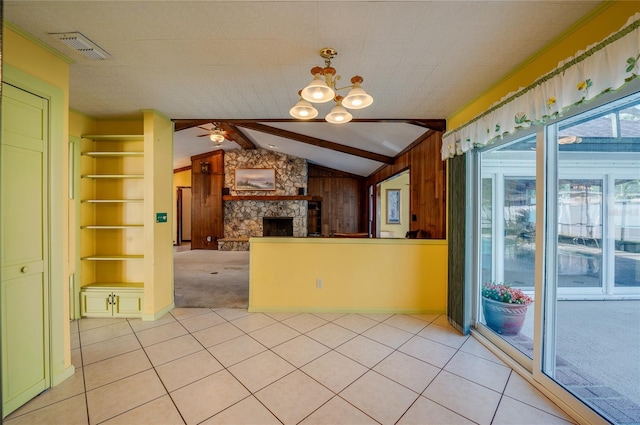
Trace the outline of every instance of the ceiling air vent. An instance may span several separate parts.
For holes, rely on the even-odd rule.
[[[69,33],[54,33],[49,35],[61,42],[73,50],[88,58],[96,60],[104,60],[110,58],[109,54],[79,32],[71,32]]]

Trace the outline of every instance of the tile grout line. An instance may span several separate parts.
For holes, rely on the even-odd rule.
[[[185,424],[187,423],[184,417],[178,408],[165,385],[158,373],[155,366],[149,357],[147,352],[139,339],[137,334],[129,320],[126,320],[129,324],[136,339],[140,345],[142,350],[150,364],[153,371],[166,392],[166,394],[160,396],[119,414],[114,417],[116,417],[150,403],[161,398],[165,395],[169,396],[171,401],[183,422]],[[147,370],[140,372],[139,373],[145,372]]]
[[[80,358],[81,366],[83,373],[83,385],[85,405],[86,412],[87,424],[91,424],[87,393],[86,378],[86,371],[84,363],[84,356],[82,348],[82,335],[80,329],[80,325],[79,320],[77,324],[78,334],[78,340],[80,352]]]
[[[301,368],[316,360],[323,355],[325,355],[332,351],[345,356],[334,349],[345,344],[360,335],[365,336],[361,333],[357,333],[352,330],[348,329],[352,332],[356,333],[356,335],[334,348],[328,346],[319,341],[316,340],[305,334],[308,332],[310,332],[320,327],[333,322],[327,319],[319,318],[328,322],[320,325],[305,332],[300,331],[283,322],[283,321],[291,318],[291,317],[286,319],[282,320],[274,319],[276,322],[284,325],[295,331],[301,333],[295,337],[288,340],[280,343],[271,348],[267,347],[259,341],[258,341],[248,333],[241,329],[236,326],[237,328],[247,336],[251,338],[258,343],[263,346],[266,350],[271,352],[292,366],[294,370],[277,379],[277,380],[261,388],[255,392],[253,392],[246,387],[227,367],[223,365],[224,368],[250,392],[250,394],[268,410],[275,417],[280,421],[280,419],[266,406],[262,402],[259,398],[254,395],[265,388],[266,388],[274,383],[279,381],[292,374],[297,371],[301,372],[306,376],[311,379],[318,384],[332,393],[333,395],[330,399],[314,410],[302,419],[303,420],[307,417],[312,414],[323,406],[331,400],[336,397],[340,398],[367,416],[370,417],[367,413],[355,406],[351,403],[340,396],[339,393],[334,392],[333,390],[327,387],[322,383],[318,381],[313,377],[308,374]],[[320,344],[324,346],[330,350],[320,356],[313,359],[303,365],[299,367],[291,363],[291,362],[284,358],[276,352],[272,350],[274,348],[301,336],[303,335]],[[346,387],[341,390],[341,392],[358,379],[359,379],[363,376],[368,372],[374,370],[367,366],[360,363],[353,359],[352,360],[366,368],[368,370],[358,377]],[[231,367],[242,362],[254,357],[264,352],[264,351],[241,361],[230,366]],[[251,331],[254,332],[272,325],[267,325],[262,328]],[[362,331],[365,332],[372,327]],[[228,322],[231,322],[238,319],[234,319]],[[217,415],[219,412],[212,416],[212,417]],[[299,316],[300,314],[297,315],[292,317]],[[381,321],[376,324],[382,323]],[[233,339],[241,338],[237,337]],[[318,316],[311,314],[316,317]],[[393,352],[389,354],[390,356]],[[377,325],[373,325],[373,327]],[[228,408],[232,406],[226,407]]]
[[[348,385],[339,392],[336,392],[330,388],[326,387],[324,384],[305,372],[302,368],[323,356],[331,352],[335,352],[340,355],[344,356],[345,355],[335,350],[337,348],[356,338],[358,336],[363,336],[362,333],[358,333],[350,329],[344,327],[331,321],[320,317],[320,319],[324,320],[327,322],[305,332],[302,332],[283,322],[285,320],[291,319],[289,318],[285,319],[282,321],[274,319],[278,322],[300,333],[301,334],[297,336],[267,349],[277,356],[293,366],[295,370],[281,377],[272,383],[267,385],[256,392],[260,391],[276,382],[297,371],[300,372],[333,394],[330,398],[315,409],[302,418],[298,423],[300,423],[331,401],[337,397],[376,422],[380,423],[368,414],[339,395],[343,391],[367,373],[373,369],[349,357],[345,356],[347,358],[366,368],[368,370],[357,377]],[[305,336],[330,350],[304,364],[299,367],[293,364],[274,351],[272,349],[301,336]],[[307,335],[307,333],[326,325],[332,323],[335,325],[354,333],[355,335],[342,343],[335,347],[331,347]],[[278,417],[267,408],[276,418]],[[305,313],[300,313],[293,318]],[[310,312],[313,316],[318,317],[314,314]],[[364,332],[371,328],[367,328]],[[251,337],[251,335],[247,334],[246,335]],[[340,316],[341,317],[347,316],[346,315]],[[333,319],[338,320],[339,318]]]
[[[328,348],[330,350],[322,355],[325,355],[332,351],[349,359],[366,368],[366,371],[357,377],[349,384],[337,393],[306,373],[301,368],[318,359],[320,356],[306,363],[298,369],[301,372],[319,384],[333,393],[332,397],[320,406],[311,412],[304,418],[301,421],[307,418],[332,400],[337,397],[376,422],[380,423],[368,414],[340,395],[346,389],[369,372],[375,373],[411,391],[417,395],[416,399],[412,402],[411,406],[418,400],[421,394],[416,392],[402,384],[391,379],[374,370],[375,367],[398,350],[385,344],[381,343],[366,336],[364,333],[387,320],[395,315],[389,317],[382,321],[377,321],[366,316],[361,315],[357,315],[377,322],[376,324],[366,329],[359,333],[353,330],[332,322],[333,321],[328,321],[328,323],[332,323],[356,334],[336,347],[330,347],[303,333],[302,334]],[[381,359],[374,365],[370,367],[335,350],[359,336],[361,336],[371,341],[382,345],[393,350],[393,351]],[[394,327],[396,329],[410,333],[417,337],[417,333],[412,333],[400,328]],[[306,332],[310,332],[326,324],[323,324]],[[418,331],[418,333],[429,325],[427,324]],[[398,420],[405,414],[403,413]]]
[[[197,382],[198,382],[223,370],[228,373],[241,385],[246,389],[249,394],[245,397],[228,406],[209,417],[200,422],[201,423],[210,419],[240,403],[248,398],[252,397],[259,403],[281,423],[284,424],[277,415],[273,412],[257,397],[256,397],[254,392],[252,391],[230,371],[228,367],[224,365],[221,361],[217,359],[215,355],[209,351],[207,347],[206,347],[185,327],[190,336],[191,336],[203,347],[204,351],[206,351],[221,365],[223,369],[201,378],[193,382]],[[245,335],[251,338],[251,336],[238,327],[229,320],[222,316],[217,313],[216,314],[220,317],[227,323],[232,324],[232,325],[243,333],[243,335],[236,337],[226,341],[220,343],[220,344],[237,339]],[[263,344],[253,338],[252,339],[261,345],[268,351],[271,350]],[[254,355],[242,361],[247,360],[256,356],[266,351],[262,351],[262,352]],[[180,388],[183,388],[194,383],[190,383]],[[241,363],[241,361],[230,366],[231,367],[237,364]],[[238,318],[232,320],[236,320],[242,318],[238,316]],[[177,406],[174,407],[179,411]],[[180,320],[176,318],[177,321],[180,322]],[[287,376],[291,373],[284,375]],[[182,323],[180,324],[184,327]],[[213,346],[218,345],[218,343]],[[258,390],[259,392],[262,388]],[[171,360],[173,361],[177,359]],[[179,389],[173,390],[175,391]],[[170,392],[169,395],[171,397]],[[279,378],[282,379],[283,377]]]
[[[208,377],[220,372],[224,370],[230,375],[241,385],[246,389],[249,395],[217,412],[213,415],[207,418],[200,422],[201,423],[212,418],[236,405],[241,402],[251,397],[255,399],[280,422],[283,423],[263,402],[257,397],[256,397],[254,392],[252,391],[230,371],[228,367],[224,365],[221,361],[217,359],[215,355],[209,351],[207,347],[205,347],[185,326],[185,329],[188,333],[191,336],[203,347],[204,351],[206,351],[222,366],[221,370],[205,376],[195,381],[180,388],[183,388],[194,383],[202,380]],[[237,339],[245,335],[251,338],[251,336],[231,322],[246,316],[239,317],[234,319],[230,320],[212,310],[216,314],[228,323],[232,325],[244,334],[220,343],[220,344]],[[253,338],[252,339],[264,347],[269,352],[269,348],[265,346],[258,341]],[[254,357],[266,351],[263,351],[244,360],[243,361],[247,360]],[[174,316],[175,319],[184,327],[180,320]],[[178,406],[176,406],[174,401],[174,405],[179,412]],[[230,366],[230,367],[240,363],[242,363],[238,362]],[[171,398],[173,403],[173,399],[170,393],[168,393]],[[173,361],[177,359],[171,360]],[[177,391],[177,389],[173,391]]]
[[[142,345],[139,340],[128,319],[125,320],[131,329],[132,333],[136,338],[140,344],[140,348],[143,352],[149,361],[151,368],[143,370],[122,378],[116,380],[92,389],[89,391],[93,391],[106,386],[140,374],[148,371],[153,369],[157,376],[157,373],[153,365]],[[163,397],[164,395],[155,398],[141,404],[119,413],[116,415],[105,419],[101,422],[95,424],[98,425],[105,422],[122,415],[126,413],[134,410],[140,407],[148,404]],[[123,354],[127,354],[139,350],[137,349],[115,356],[108,358],[111,359]],[[86,382],[85,385],[85,400],[88,393],[86,390]],[[158,378],[165,389],[164,384],[158,375]],[[87,412],[89,412],[88,401],[87,399]],[[186,425],[186,423],[182,417],[178,409],[178,412],[183,420]],[[91,364],[95,364],[99,362],[95,362]],[[87,422],[91,425],[91,421]],[[108,341],[108,339],[104,341]],[[83,376],[84,379],[84,373]]]
[[[280,380],[294,372],[298,370],[323,387],[328,389],[333,395],[332,397],[320,406],[306,416],[305,418],[312,414],[323,406],[331,400],[337,396],[361,412],[369,417],[370,416],[353,405],[339,395],[339,394],[328,388],[314,378],[306,374],[302,369],[305,366],[323,356],[333,351],[341,355],[345,355],[335,350],[358,336],[361,336],[371,341],[382,345],[393,350],[390,353],[380,360],[374,365],[370,367],[359,362],[346,356],[351,360],[365,367],[366,368],[366,372],[359,376],[344,389],[346,389],[365,374],[372,371],[381,376],[382,376],[415,393],[413,389],[409,388],[402,384],[377,372],[374,368],[390,356],[397,352],[407,355],[414,358],[419,361],[424,362],[424,360],[419,359],[412,356],[399,350],[404,344],[415,336],[419,336],[433,342],[447,346],[449,345],[418,335],[419,333],[433,324],[437,326],[439,325],[433,323],[435,319],[430,322],[425,321],[422,319],[415,319],[419,320],[423,320],[426,324],[420,329],[415,332],[408,331],[405,329],[390,324],[385,322],[395,316],[395,315],[388,317],[382,321],[378,321],[365,316],[361,316],[373,320],[377,323],[359,333],[352,330],[334,322],[334,321],[339,319],[340,317],[344,317],[346,314],[339,317],[331,320],[322,317],[318,317],[326,322],[320,325],[310,329],[305,332],[300,332],[299,330],[292,327],[286,323],[283,323],[283,321],[299,315],[289,317],[285,319],[276,319],[266,314],[264,314],[274,320],[274,323],[267,325],[249,332],[245,331],[232,322],[241,318],[246,316],[246,315],[236,318],[230,320],[226,318],[215,312],[215,310],[210,310],[213,312],[224,320],[224,322],[219,324],[227,323],[231,324],[242,333],[242,335],[220,343],[221,344],[225,342],[231,341],[245,335],[251,338],[251,339],[266,349],[260,353],[256,354],[257,355],[267,351],[270,351],[277,356],[295,368],[293,371],[281,377],[274,382]],[[293,364],[278,354],[273,349],[292,340],[297,338],[303,335],[315,342],[323,346],[328,349],[328,351],[304,364],[299,367]],[[279,323],[282,324],[299,333],[299,335],[281,342],[276,345],[272,347],[268,347],[249,334]],[[393,347],[380,342],[373,339],[363,334],[378,325],[379,324],[384,324],[398,330],[410,333],[412,336],[408,340],[404,342],[398,347]],[[330,323],[340,327],[351,332],[355,332],[355,335],[335,347],[331,347],[327,345],[322,342],[315,339],[307,334],[312,331],[317,329]],[[188,335],[195,339],[202,348],[204,350],[208,352],[217,361],[221,364],[222,368],[232,375],[234,379],[238,380],[228,368],[242,362],[235,363],[228,367],[219,362],[217,358],[197,339],[189,329],[187,329],[180,319],[172,315],[176,322],[179,322],[181,327],[186,331]],[[472,353],[468,353],[461,350],[464,343],[454,350],[456,350],[454,355],[448,360],[442,368],[437,367],[439,366],[431,365],[439,368],[439,370],[435,377],[430,381],[428,386],[439,376],[446,366],[457,353],[462,352],[466,354],[472,355],[481,359],[484,359]],[[249,395],[236,403],[234,405],[243,400],[253,395],[271,414],[273,414],[260,400],[255,397],[255,394],[265,388],[266,386],[254,392],[250,390],[239,381],[243,386],[249,393]],[[145,348],[140,344],[144,351],[154,371],[162,383],[165,389],[166,393],[170,396],[169,392],[157,373],[156,366],[152,363],[150,358],[149,358]],[[416,402],[422,395],[424,391],[420,393],[416,393],[417,395],[416,399],[412,403],[405,411],[398,420],[403,417],[406,413]],[[182,319],[187,320],[198,316],[204,314],[209,314],[207,313],[200,313],[202,314],[190,316]],[[139,343],[140,341],[137,335],[136,331],[132,329],[132,331]],[[174,361],[192,354],[191,352],[190,354],[173,359],[170,361]],[[505,389],[508,382],[509,378],[507,378],[507,382],[501,393],[501,398],[504,393],[504,389]],[[80,348],[80,354],[83,362],[82,349],[82,344]],[[164,342],[169,341],[176,338],[170,338],[165,341],[158,342],[158,344]],[[227,409],[232,406],[228,406],[228,407],[216,413],[216,415]],[[463,379],[468,379],[450,372],[449,372]],[[82,382],[85,386],[85,397],[86,395],[86,383]],[[252,356],[248,358],[241,361],[244,361],[249,359],[255,356]],[[198,329],[198,331],[204,330],[209,328],[204,328],[202,329]],[[493,390],[480,384],[478,384],[491,390]],[[549,413],[543,410],[538,409],[546,413]],[[173,405],[177,408],[174,401]],[[429,364],[428,361],[424,363]],[[88,411],[88,404],[87,406],[87,413]],[[130,323],[127,324],[131,327]],[[78,332],[80,337],[80,330],[79,332]],[[153,344],[149,346],[157,345]],[[215,346],[220,344],[214,344]],[[183,420],[182,414],[180,414]],[[313,315],[315,317],[319,316]],[[200,379],[207,378],[204,377]],[[274,384],[270,383],[269,385]],[[455,412],[456,414],[460,413]],[[213,327],[218,325],[214,325]],[[448,347],[454,348],[450,346]],[[166,362],[165,364],[170,362]],[[341,392],[344,390],[343,388]],[[84,363],[83,366],[84,369]],[[477,383],[473,381],[472,382]]]
[[[446,365],[454,358],[457,353],[461,351],[461,347],[465,344],[463,343],[460,347],[456,349],[456,353],[451,356],[438,372],[423,391],[421,395],[430,401],[446,409],[451,412],[468,420],[474,423],[478,423],[459,412],[457,412],[446,406],[422,394],[428,389],[428,388],[438,377],[445,369]],[[465,378],[461,376],[454,374],[450,371],[446,371],[446,372],[454,375],[471,382],[476,383]],[[496,407],[496,412],[499,405],[499,401]],[[468,337],[472,337],[469,334]],[[492,419],[493,422],[493,416]]]
[[[375,324],[360,332],[356,332],[339,324],[334,322],[339,319],[348,315],[348,313],[332,319],[323,318],[309,312],[309,314],[324,321],[321,325],[312,328],[304,332],[301,332],[284,322],[284,321],[305,313],[299,313],[281,320],[272,317],[265,313],[260,313],[274,320],[274,323],[246,332],[233,322],[253,313],[248,313],[242,316],[228,319],[210,308],[209,311],[214,313],[224,321],[219,324],[197,330],[196,332],[227,323],[232,325],[241,332],[241,335],[218,344],[214,344],[210,348],[244,336],[247,336],[264,348],[264,351],[227,367],[220,362],[194,335],[182,322],[210,312],[205,312],[180,319],[172,314],[172,318],[186,331],[186,335],[192,336],[203,350],[207,352],[222,366],[222,370],[226,371],[248,391],[249,395],[211,416],[213,417],[243,401],[252,396],[279,421],[282,422],[274,413],[255,396],[255,394],[267,387],[293,373],[299,371],[310,379],[329,391],[334,395],[302,419],[304,420],[337,397],[372,419],[371,416],[354,405],[340,395],[343,391],[367,373],[373,372],[415,393],[416,391],[393,379],[387,377],[374,369],[382,362],[397,352],[438,368],[438,372],[423,391],[417,394],[417,397],[402,414],[398,419],[398,422],[411,409],[420,398],[426,390],[437,378],[457,354],[461,352],[481,360],[491,361],[475,354],[463,350],[464,344],[473,336],[468,336],[462,344],[456,348],[433,339],[419,335],[423,331],[432,325],[439,327],[444,327],[434,322],[437,317],[429,322],[427,320],[415,318],[426,323],[423,327],[415,332],[387,323],[386,322],[394,317],[400,315],[392,315],[381,321],[376,320],[369,317],[353,313],[353,314],[376,322]],[[366,368],[366,371],[357,377],[349,384],[339,392],[335,392],[302,370],[302,368],[321,357],[333,351],[338,354],[345,356],[336,349],[351,341],[359,335],[370,341],[371,341],[393,350],[371,367],[367,366],[348,356],[347,358]],[[277,379],[273,382],[259,389],[254,392],[250,390],[237,378],[231,372],[229,368],[267,351],[269,351],[289,364],[294,368],[292,371]],[[455,349],[455,353],[449,358],[441,368],[423,360],[401,351],[399,349],[416,336],[422,338],[431,342]],[[328,349],[329,350],[305,363],[299,367],[272,350],[303,335],[313,341]],[[249,334],[276,324],[282,324],[299,333],[294,337],[278,343],[272,347],[268,347]],[[308,333],[328,324],[333,324],[355,334],[345,341],[333,348],[314,338],[308,335]],[[411,334],[411,337],[397,347],[390,346],[369,337],[363,334],[380,324],[384,324],[398,330]],[[89,424],[90,422],[90,413],[88,403],[85,368],[83,348],[127,335],[120,335],[103,340],[94,342],[85,346],[82,343],[82,333],[94,330],[122,322],[117,321],[88,329],[84,331],[80,331],[80,323],[76,323],[79,343],[79,354],[81,367],[83,371],[83,386],[85,401],[86,417]],[[505,397],[527,405],[545,414],[548,414],[563,419],[553,413],[535,406],[523,401],[505,394],[506,389],[514,371],[507,366],[510,371],[505,383],[501,391],[497,391],[450,371],[447,372],[462,379],[467,380],[482,387],[500,393],[500,398],[492,417],[491,422],[494,420],[500,405]],[[129,320],[125,319],[129,328],[140,345],[144,352],[146,357],[165,390],[166,395],[169,395],[175,408],[178,412],[182,420],[186,422],[166,386],[160,377],[156,367],[149,357],[146,348],[184,336],[175,337],[150,345],[147,347],[143,347],[138,337],[138,332],[133,327]],[[164,394],[154,399],[120,413],[113,417],[116,417],[152,402],[164,396]],[[196,353],[190,353],[156,366],[160,366]],[[463,415],[429,399],[429,400],[450,411],[463,417]],[[33,411],[25,413],[25,415],[49,406],[47,405]],[[218,372],[212,373],[193,382],[196,382]],[[51,404],[55,404],[68,399],[72,397],[68,397]],[[146,369],[131,376],[148,371],[150,369]],[[141,332],[158,327],[151,328],[138,330]],[[129,377],[125,377],[109,383],[116,382]],[[117,356],[113,356],[99,361],[101,361],[113,358]],[[119,355],[126,354],[131,352],[117,354]],[[95,387],[92,391],[96,389],[101,387]]]

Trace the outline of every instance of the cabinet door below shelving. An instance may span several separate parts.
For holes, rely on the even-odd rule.
[[[133,291],[129,292],[122,292],[114,293],[114,297],[113,316],[116,317],[120,316],[123,317],[138,317],[141,315],[142,307],[142,291]]]
[[[81,291],[80,295],[81,297],[81,315],[84,317],[112,317],[112,307],[110,303],[111,297],[111,291],[107,290],[94,290],[88,291]]]

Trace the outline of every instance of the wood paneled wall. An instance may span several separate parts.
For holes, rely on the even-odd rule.
[[[322,197],[322,214],[323,236],[326,236],[325,229],[330,233],[336,232],[347,233],[366,232],[366,217],[367,205],[362,203],[366,200],[365,191],[365,178],[351,174],[341,172],[314,165],[309,163],[308,168],[307,195]]]
[[[191,249],[218,249],[218,239],[224,238],[223,204],[222,197],[222,191],[224,184],[224,151],[220,150],[191,157],[192,163],[192,226]],[[209,235],[212,241],[206,241]]]
[[[407,169],[411,171],[410,181],[411,193],[410,205],[411,223],[411,230],[419,230],[418,238],[441,239],[446,239],[446,162],[441,160],[440,150],[442,133],[434,130],[426,139],[408,151],[399,156],[394,163],[386,166],[366,179],[366,186],[375,185],[396,174]],[[366,202],[366,191],[364,195],[362,202]],[[377,221],[374,217],[374,226]],[[376,206],[373,211],[378,211]]]

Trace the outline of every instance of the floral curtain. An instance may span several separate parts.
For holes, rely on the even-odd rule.
[[[443,135],[441,154],[443,160],[462,154],[475,147],[488,145],[505,136],[532,125],[544,123],[548,119],[557,117],[570,108],[610,91],[619,89],[640,75],[640,13],[636,13],[627,22],[622,29],[574,56],[560,63],[554,70],[540,78],[528,87],[509,94],[485,112],[462,126]]]

